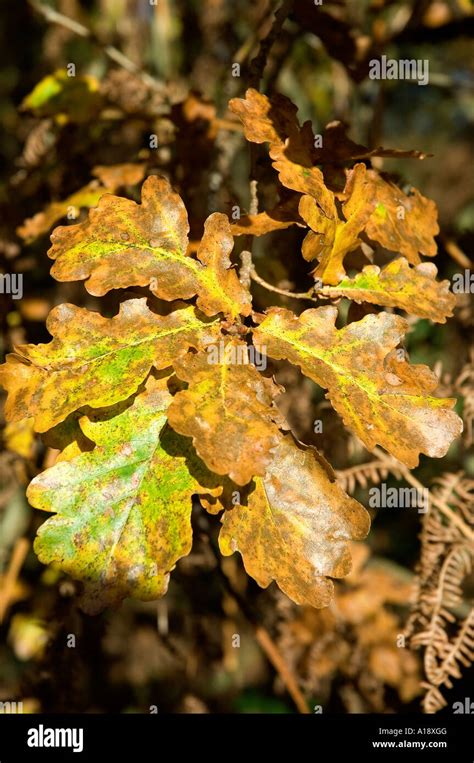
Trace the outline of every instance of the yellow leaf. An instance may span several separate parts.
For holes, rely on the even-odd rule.
[[[322,290],[323,296],[338,297],[346,297],[359,303],[366,302],[383,306],[400,308],[411,314],[445,324],[447,317],[451,316],[456,302],[456,296],[449,291],[449,281],[436,282],[437,268],[433,263],[425,262],[411,268],[405,258],[398,258],[387,264],[381,271],[378,266],[369,265],[353,278],[346,278],[334,287],[328,287]]]
[[[333,285],[338,284],[345,274],[343,263],[345,256],[360,245],[359,235],[364,228],[374,209],[374,189],[367,179],[366,165],[358,164],[348,174],[344,194],[345,200],[343,207],[345,221],[339,219],[334,196],[331,192],[332,202],[331,213],[329,217],[323,213],[317,200],[310,196],[302,196],[298,211],[312,230],[303,243],[303,256],[308,260],[318,258],[320,263],[313,274],[324,283]]]
[[[16,421],[27,416],[35,416],[35,431],[44,432],[63,420],[72,412],[83,406],[102,407],[124,400],[134,393],[153,367],[162,369],[170,365],[176,356],[184,352],[191,346],[198,348],[215,338],[219,330],[217,322],[203,323],[192,306],[165,316],[160,316],[150,311],[144,298],[121,303],[119,314],[110,319],[71,304],[61,305],[52,310],[47,322],[47,328],[54,338],[49,344],[23,345],[15,348],[15,354],[7,355],[7,361],[0,369],[0,382],[9,392],[5,410],[8,420]]]

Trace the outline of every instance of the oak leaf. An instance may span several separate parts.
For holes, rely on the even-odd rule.
[[[63,200],[51,202],[44,210],[25,220],[22,225],[17,228],[17,232],[20,237],[29,242],[46,233],[53,227],[56,222],[67,215],[73,209],[74,215],[78,216],[81,208],[93,208],[105,193],[111,193],[124,186],[137,184],[143,179],[145,171],[145,164],[139,164],[127,163],[109,166],[97,166],[91,172],[101,181],[94,180],[89,183]]]
[[[366,302],[387,307],[395,307],[422,318],[427,318],[436,322],[445,323],[447,317],[451,316],[456,302],[456,296],[449,291],[449,281],[436,281],[437,269],[433,263],[425,262],[411,268],[405,258],[397,258],[385,266],[382,270],[377,265],[369,265],[363,268],[362,272],[351,278],[346,277],[336,286],[324,289],[322,293],[326,296],[335,297],[346,297],[358,303]]]
[[[222,312],[234,319],[238,314],[249,315],[251,308],[249,292],[240,284],[236,271],[231,268],[230,256],[233,241],[227,216],[216,212],[208,218],[197,259],[187,255],[189,225],[185,207],[179,195],[172,190],[168,181],[162,177],[150,176],[142,186],[142,203],[138,204],[131,200],[110,195],[103,196],[96,208],[90,211],[88,219],[79,225],[56,228],[51,237],[52,246],[47,255],[56,261],[50,273],[59,281],[88,279],[85,284],[88,292],[100,297],[112,289],[133,286],[149,286],[155,295],[165,300],[188,299],[198,294],[197,304],[208,316]]]
[[[34,415],[36,431],[44,432],[63,420],[72,412],[83,406],[102,407],[125,399],[135,392],[152,367],[163,369],[171,365],[172,361],[190,347],[198,348],[214,340],[220,331],[217,322],[203,322],[192,306],[163,317],[154,313],[146,306],[146,298],[122,302],[118,315],[110,319],[70,304],[61,305],[53,309],[48,317],[47,328],[54,338],[47,344],[17,346],[0,370],[0,381],[9,393],[5,409],[7,420],[17,420]]]
[[[263,587],[267,587],[274,579],[285,594],[298,604],[307,604],[317,607],[326,607],[332,596],[333,584],[329,577],[340,578],[348,574],[351,568],[351,558],[347,541],[365,538],[369,528],[369,517],[365,509],[355,500],[347,495],[337,483],[330,481],[326,471],[314,456],[313,449],[298,446],[291,435],[282,436],[264,477],[255,479],[255,489],[249,494],[247,505],[238,505],[224,513],[219,541],[221,551],[225,556],[240,551],[246,571]]]
[[[327,396],[338,413],[370,451],[378,444],[408,466],[417,467],[420,452],[436,458],[445,455],[452,441],[462,430],[462,421],[452,409],[456,400],[437,398],[430,395],[438,385],[438,379],[427,366],[420,365],[412,366],[394,351],[408,329],[407,321],[399,316],[386,313],[372,314],[339,330],[335,326],[337,307],[328,306],[304,311],[298,318],[287,309],[273,308],[254,333],[255,341],[267,348],[268,355],[277,359],[286,359],[299,366],[304,374],[328,390]]]
[[[251,88],[246,91],[245,99],[232,99],[229,103],[229,107],[243,122],[245,136],[249,141],[259,143],[268,142],[270,146],[270,155],[273,160],[273,166],[279,174],[280,182],[286,187],[296,191],[314,196],[326,214],[331,214],[331,195],[326,187],[323,174],[314,164],[312,157],[314,145],[314,136],[309,122],[300,127],[296,116],[297,108],[286,96],[276,95],[271,99]]]
[[[246,235],[261,236],[277,230],[282,230],[296,224],[302,225],[303,224],[298,212],[298,198],[294,195],[288,199],[279,202],[273,209],[253,215],[250,214],[243,216],[237,221],[231,224],[231,231],[234,236]]]
[[[81,426],[86,436],[96,443],[94,450],[60,462],[36,477],[29,485],[27,496],[32,506],[56,514],[40,526],[34,548],[41,561],[46,564],[54,563],[71,576],[86,583],[83,608],[92,614],[107,606],[116,605],[128,595],[147,601],[163,595],[167,589],[170,572],[178,559],[188,554],[192,544],[191,513],[191,496],[213,485],[214,478],[186,446],[186,442],[166,426],[166,410],[172,398],[166,387],[166,379],[150,379],[145,392],[137,396],[132,405],[110,418],[94,420],[84,417]]]
[[[208,352],[190,353],[174,362],[174,366],[177,376],[189,384],[189,389],[177,392],[169,409],[169,424],[179,433],[193,438],[193,444],[198,454],[210,469],[220,475],[228,475],[237,484],[244,485],[250,481],[254,475],[263,475],[271,456],[271,450],[279,444],[279,426],[284,426],[283,418],[273,403],[281,389],[269,379],[262,376],[248,360],[247,345],[237,340],[232,340],[224,344],[208,347]]]
[[[298,210],[311,229],[303,243],[302,252],[306,260],[319,259],[319,264],[313,274],[324,283],[335,285],[346,275],[343,263],[346,255],[360,245],[359,235],[364,228],[374,209],[374,189],[367,179],[367,171],[364,164],[357,164],[348,174],[345,188],[343,209],[345,221],[339,219],[334,193],[327,191],[331,196],[331,211],[329,216],[323,213],[316,198],[306,195],[301,198]]]
[[[375,190],[376,207],[367,224],[365,230],[369,238],[377,242],[387,249],[404,255],[411,264],[415,265],[421,263],[420,254],[429,257],[436,255],[437,247],[434,237],[439,233],[436,204],[431,200],[426,198],[417,190],[413,188],[410,194],[405,194],[398,186],[382,177],[373,170],[368,170],[368,176]]]

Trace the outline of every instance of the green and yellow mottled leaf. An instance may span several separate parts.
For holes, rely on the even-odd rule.
[[[188,389],[177,393],[169,409],[169,420],[172,427],[181,434],[192,438],[196,451],[210,469],[220,475],[228,475],[236,484],[243,485],[249,482],[254,475],[263,475],[271,456],[271,450],[279,444],[279,425],[284,426],[283,418],[273,402],[281,390],[269,379],[264,377],[249,363],[246,344],[232,339],[227,343],[209,347],[208,352],[190,353],[174,362],[174,367],[178,377],[189,384]]]
[[[236,270],[231,268],[230,254],[233,247],[233,238],[228,218],[224,214],[214,213],[206,220],[204,234],[197,252],[197,257],[204,267],[200,274],[197,302],[198,307],[207,315],[212,316],[220,312],[233,318],[240,314],[247,316],[251,311],[251,299],[249,291],[240,283]]]
[[[71,461],[62,461],[35,478],[28,488],[28,498],[33,507],[56,514],[40,527],[34,547],[41,561],[46,564],[55,564],[73,577],[86,583],[83,605],[86,611],[94,613],[129,596],[148,601],[161,596],[166,592],[170,573],[178,559],[190,553],[192,539],[191,518],[192,495],[214,485],[213,477],[187,446],[186,442],[166,426],[166,411],[171,399],[164,380],[150,379],[145,392],[137,396],[133,404],[112,418],[93,421],[85,417],[81,422],[84,433],[97,444],[94,450],[75,456]]]
[[[290,435],[282,437],[263,478],[255,478],[255,489],[249,495],[246,505],[238,505],[224,513],[219,541],[221,551],[225,556],[240,551],[246,571],[263,587],[267,587],[274,579],[285,594],[297,603],[321,607],[327,606],[332,596],[333,584],[329,577],[342,578],[352,569],[348,541],[364,539],[369,529],[369,515],[359,503],[348,496],[337,483],[331,482],[326,471],[314,455],[313,449],[299,447]]]
[[[278,359],[286,359],[299,366],[304,374],[328,390],[327,396],[338,413],[370,451],[377,443],[409,467],[416,467],[420,452],[436,458],[445,455],[452,441],[462,430],[462,421],[452,409],[456,400],[437,398],[431,395],[438,383],[437,377],[424,365],[411,366],[395,349],[408,329],[407,321],[399,316],[386,313],[372,314],[339,330],[335,326],[337,308],[330,306],[305,311],[298,317],[286,309],[273,308],[255,332],[255,341],[266,347],[269,355]]]
[[[427,318],[443,324],[451,314],[457,301],[455,295],[449,291],[449,281],[436,281],[437,269],[433,263],[422,263],[412,268],[405,258],[397,258],[388,264],[381,270],[378,266],[369,265],[353,278],[345,278],[337,286],[324,289],[323,295],[333,297],[346,297],[359,303],[366,302],[387,307],[395,307],[422,318]]]
[[[222,312],[234,319],[238,314],[249,315],[251,308],[249,293],[240,283],[229,257],[233,241],[227,216],[216,212],[208,218],[197,259],[187,254],[189,225],[185,205],[164,177],[151,176],[143,183],[141,204],[125,198],[108,195],[102,197],[97,207],[89,212],[89,219],[77,225],[57,228],[51,236],[52,246],[47,254],[56,261],[51,270],[52,275],[59,281],[86,280],[86,288],[92,295],[101,296],[113,289],[134,286],[149,286],[155,295],[165,300],[188,299],[198,294],[197,304],[208,316]]]
[[[379,243],[388,250],[402,254],[412,265],[420,264],[420,254],[431,257],[436,255],[437,247],[434,237],[439,233],[436,204],[423,196],[414,188],[408,196],[396,185],[386,180],[373,170],[368,170],[368,177],[375,190],[376,207],[368,221],[365,230],[369,238]]]
[[[36,431],[44,432],[63,420],[72,412],[86,405],[96,408],[111,405],[127,398],[136,391],[152,367],[162,369],[171,365],[172,361],[190,347],[199,348],[216,339],[219,329],[217,322],[203,322],[192,307],[163,316],[152,313],[143,297],[122,303],[118,314],[110,319],[70,304],[61,305],[53,309],[48,318],[47,327],[54,339],[48,344],[18,346],[0,369],[0,382],[9,392],[5,409],[7,420],[17,420],[34,415]]]

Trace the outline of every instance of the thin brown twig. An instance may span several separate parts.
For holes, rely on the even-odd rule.
[[[473,262],[469,258],[460,248],[454,241],[441,234],[441,239],[447,252],[455,262],[465,269],[470,269],[474,267]]]
[[[39,0],[28,0],[31,7],[46,19],[49,23],[53,23],[69,30],[75,34],[84,38],[88,38],[102,50],[110,59],[129,72],[136,75],[149,87],[155,90],[165,92],[165,85],[146,72],[116,47],[102,43],[92,30],[73,19],[44,4]]]
[[[251,279],[269,291],[288,297],[298,299],[306,299],[316,303],[318,300],[312,296],[314,292],[313,288],[306,292],[300,293],[296,293],[273,286],[260,277],[252,265],[250,272]]]
[[[225,589],[236,603],[244,617],[253,627],[256,639],[266,656],[277,672],[298,710],[302,714],[310,714],[309,708],[294,676],[280,651],[265,628],[259,623],[252,609],[235,588],[221,566],[221,559],[210,535],[206,532],[206,537],[216,561],[218,574]]]
[[[11,602],[18,577],[30,547],[30,541],[26,538],[22,537],[17,540],[12,553],[7,571],[4,577],[3,589],[0,593],[0,623],[2,622],[9,608]]]

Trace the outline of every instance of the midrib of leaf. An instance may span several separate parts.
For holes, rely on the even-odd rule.
[[[146,250],[165,258],[187,266],[197,274],[201,273],[206,269],[203,265],[183,252],[164,249],[160,247],[154,247],[144,240],[140,242],[126,241],[121,242],[102,240],[90,243],[86,241],[81,242],[68,249],[68,253],[80,254],[86,251],[93,259],[97,259],[103,256],[119,254],[125,250],[134,249],[141,251]]]
[[[172,329],[167,329],[157,335],[148,336],[125,345],[120,346],[88,359],[83,360],[77,357],[58,361],[58,363],[62,363],[58,370],[42,366],[32,361],[26,356],[24,356],[19,353],[21,357],[28,361],[31,365],[44,371],[51,371],[59,373],[65,367],[78,363],[81,367],[88,366],[102,359],[111,355],[115,355],[147,343],[152,343],[158,339],[178,334],[194,327],[201,328],[210,326],[218,321],[213,321],[207,324],[197,320]]]
[[[126,502],[123,512],[124,518],[120,528],[119,534],[111,548],[105,565],[108,569],[116,549],[120,542],[130,517],[131,512],[137,505],[137,497],[141,490],[144,480],[151,470],[153,461],[157,450],[160,444],[160,434],[166,422],[166,417],[162,416],[155,421],[152,421],[148,431],[150,433],[156,431],[156,442],[146,457],[134,460],[128,458],[127,463],[120,466],[116,466],[104,464],[105,469],[100,469],[96,472],[97,476],[101,477],[110,473],[117,474],[123,469],[127,469],[131,466],[136,467],[137,472],[141,465],[144,465],[143,473],[139,483],[133,490],[128,493],[122,494],[120,498],[111,503],[115,506],[122,502]],[[101,450],[101,454],[106,458],[109,454],[106,448],[99,446]]]
[[[318,347],[309,347],[293,339],[290,341],[283,335],[278,332],[273,332],[266,329],[267,333],[293,346],[298,349],[304,357],[315,358],[321,361],[333,369],[338,375],[343,377],[342,384],[353,383],[366,393],[372,402],[376,401],[378,403],[406,419],[412,421],[411,417],[388,403],[381,394],[377,392],[376,385],[370,381],[367,377],[352,376],[347,373],[347,369],[333,362],[329,359],[334,352],[326,352]],[[430,397],[424,397],[417,395],[410,395],[404,394],[402,398],[415,401],[423,400],[428,401],[435,407],[438,402],[442,403],[441,399]],[[360,341],[351,345],[344,345],[354,347],[358,344],[364,344]],[[364,384],[362,380],[364,377],[369,383]],[[322,387],[329,389],[327,385],[323,383]],[[389,395],[398,393],[387,392]],[[287,331],[287,335],[292,333]],[[430,427],[436,430],[436,427]],[[333,351],[337,352],[338,348]]]

